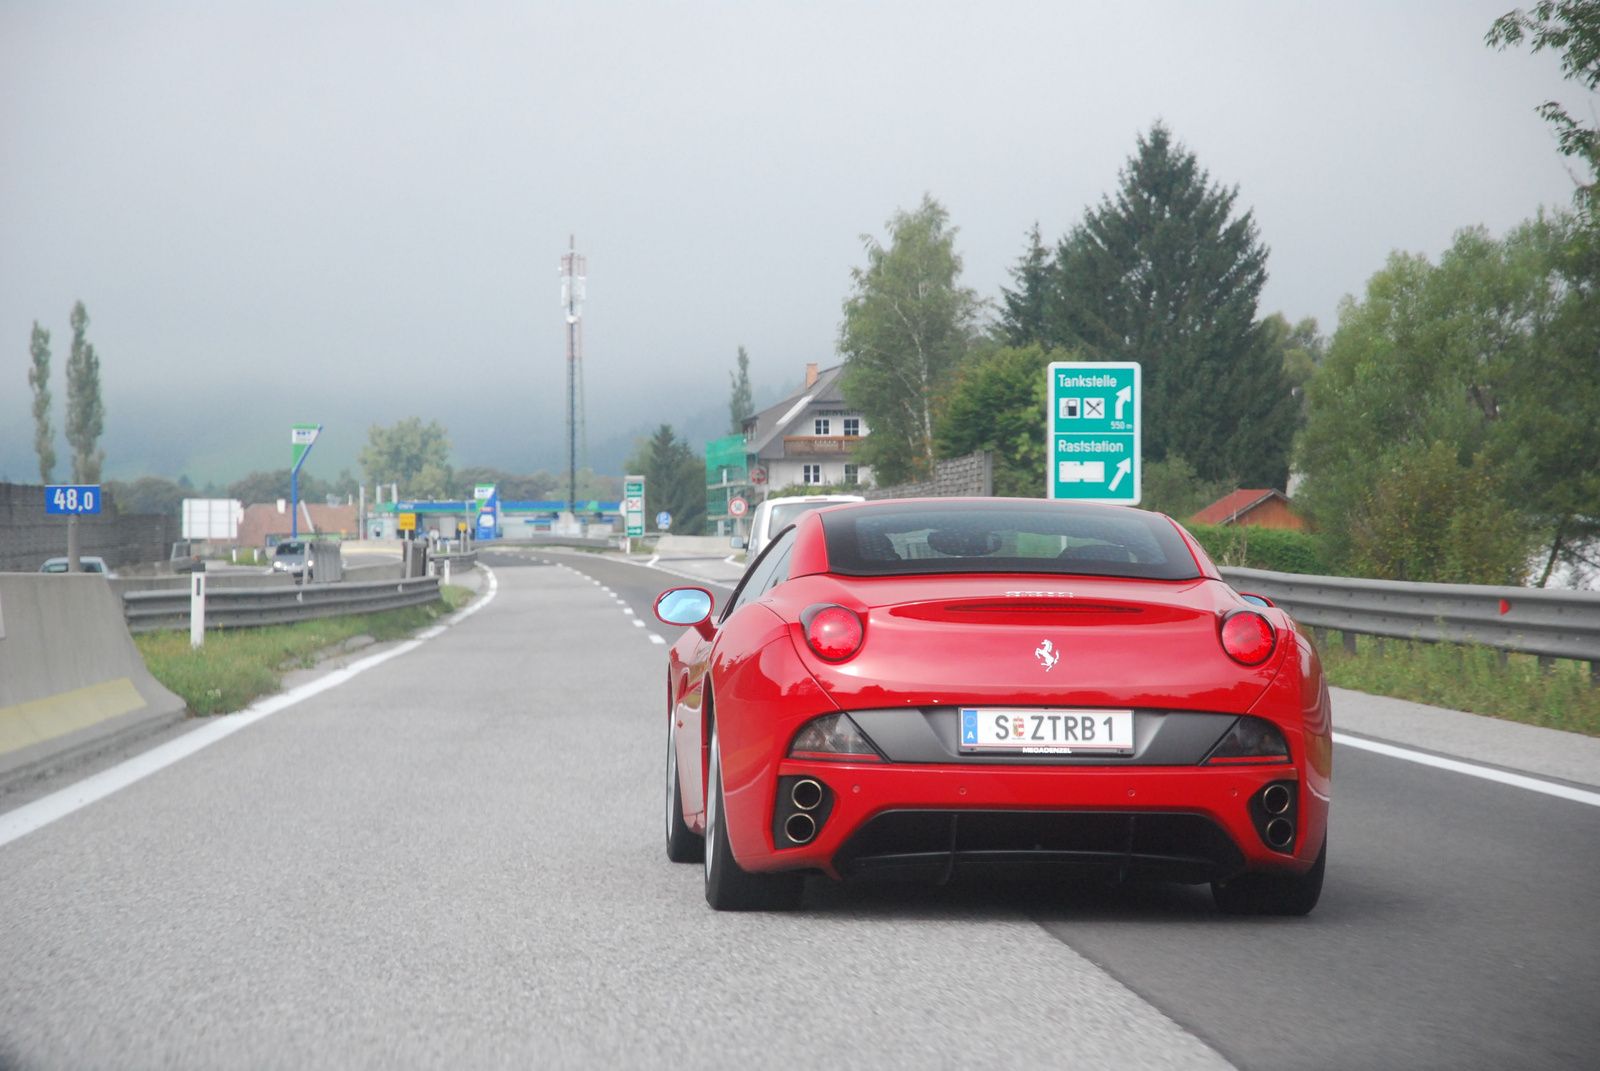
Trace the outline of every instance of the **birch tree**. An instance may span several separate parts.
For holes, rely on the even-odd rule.
[[[862,411],[870,430],[858,449],[859,461],[872,466],[879,485],[896,483],[931,469],[934,456],[934,411],[940,391],[967,355],[976,334],[982,304],[973,289],[958,285],[963,263],[953,247],[957,229],[948,225],[948,211],[928,194],[914,212],[899,211],[888,223],[889,241],[887,248],[871,235],[863,235],[867,267],[852,269],[853,292],[845,302],[838,349],[846,362],[843,390],[848,403]]]

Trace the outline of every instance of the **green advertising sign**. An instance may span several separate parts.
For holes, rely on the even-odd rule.
[[[1136,506],[1141,499],[1141,415],[1142,401],[1141,366],[1135,362],[1053,362],[1049,367],[1047,436],[1048,464],[1048,498]]]
[[[322,429],[320,425],[301,424],[292,426],[291,438],[292,448],[292,470],[298,472],[305,456],[313,445]]]

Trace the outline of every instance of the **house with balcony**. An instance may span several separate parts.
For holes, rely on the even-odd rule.
[[[818,364],[807,364],[804,385],[775,405],[746,418],[743,424],[748,469],[766,471],[766,480],[756,492],[762,497],[770,491],[794,485],[818,486],[870,484],[871,470],[854,459],[861,439],[870,433],[862,414],[848,406],[839,387],[844,365],[820,370]]]

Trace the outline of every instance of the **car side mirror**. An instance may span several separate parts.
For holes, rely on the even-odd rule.
[[[743,536],[735,535],[730,538],[730,546],[736,550],[741,550],[746,548],[746,542]]]
[[[1274,607],[1275,605],[1269,598],[1260,595],[1244,592],[1240,592],[1240,597],[1253,604],[1269,607]]]
[[[657,598],[654,609],[656,615],[664,624],[695,628],[703,638],[710,639],[715,635],[715,628],[709,623],[715,599],[704,589],[692,587],[668,589]]]

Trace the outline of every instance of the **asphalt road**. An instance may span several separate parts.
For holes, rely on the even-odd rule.
[[[1205,891],[1173,887],[841,887],[814,880],[798,913],[718,916],[702,902],[699,869],[663,860],[660,827],[664,628],[649,616],[655,594],[684,580],[612,559],[546,551],[485,555],[501,586],[483,610],[410,652],[256,723],[102,800],[0,847],[0,1067],[815,1066],[1304,1067],[1600,1067],[1599,809],[1349,749],[1339,749],[1328,883],[1321,907],[1306,920],[1241,920],[1217,916]]]

